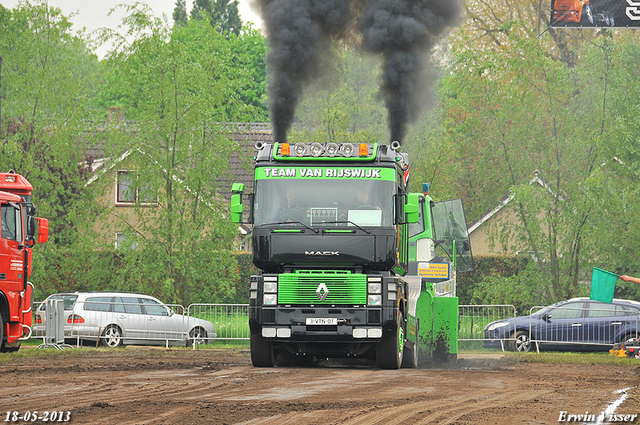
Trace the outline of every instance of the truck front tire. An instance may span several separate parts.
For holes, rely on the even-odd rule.
[[[404,343],[404,322],[402,313],[398,313],[398,316],[395,328],[390,332],[386,332],[381,341],[377,344],[376,351],[376,360],[379,367],[385,369],[398,369],[401,367],[403,359]]]
[[[254,367],[273,367],[275,364],[275,357],[272,343],[264,339],[260,333],[251,334],[250,341],[250,350],[252,363]]]

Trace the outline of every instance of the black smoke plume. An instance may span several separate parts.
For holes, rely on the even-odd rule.
[[[324,51],[328,50],[330,38],[341,36],[351,19],[350,1],[338,0],[256,0],[265,23],[270,48],[266,58],[269,72],[268,90],[270,102],[270,111],[275,141],[282,142],[287,141],[287,133],[293,122],[294,114],[303,86],[316,76]]]
[[[362,34],[362,46],[367,51],[382,55],[384,60],[381,93],[388,111],[391,140],[402,141],[406,132],[407,123],[416,118],[420,110],[425,54],[435,43],[444,30],[455,22],[460,13],[460,0],[253,0],[260,8],[266,27],[270,50],[267,56],[269,75],[269,85],[270,111],[275,141],[284,142],[293,121],[295,110],[303,87],[317,75],[331,39],[344,36],[350,28],[356,27]]]
[[[421,107],[421,97],[424,93],[424,63],[426,54],[434,45],[445,29],[454,24],[460,14],[460,3],[455,0],[364,0],[358,20],[358,29],[363,33],[363,49],[383,56],[383,80],[381,84],[381,93],[388,111],[388,118],[391,140],[402,141],[406,132],[407,123],[415,119],[419,114]]]

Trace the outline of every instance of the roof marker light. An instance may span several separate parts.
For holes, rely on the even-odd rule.
[[[290,156],[290,147],[289,143],[282,143],[280,147],[280,154],[283,156]]]
[[[369,152],[368,145],[364,143],[363,143],[359,145],[359,156],[367,156]]]

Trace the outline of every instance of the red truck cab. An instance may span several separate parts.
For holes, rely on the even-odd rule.
[[[31,203],[31,196],[32,186],[24,177],[14,172],[0,173],[0,222],[1,226],[0,239],[0,352],[15,351],[19,349],[21,341],[29,338],[31,333],[33,292],[33,285],[28,281],[31,271],[32,248],[35,243],[47,242],[48,236],[48,219],[35,219],[35,208]]]
[[[565,21],[577,23],[584,25],[593,25],[594,21],[593,13],[589,0],[555,0],[553,6],[553,21]]]

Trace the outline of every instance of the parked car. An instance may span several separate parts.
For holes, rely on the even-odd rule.
[[[41,303],[35,311],[32,329],[32,337],[37,338],[43,338],[45,335],[46,313],[47,302],[50,300],[59,299],[63,300],[65,318],[69,316],[73,307],[73,305],[78,297],[78,293],[60,293],[58,294],[54,294],[46,298],[44,302]],[[65,324],[65,336],[70,331],[71,327]]]
[[[100,292],[76,293],[64,293],[52,295],[46,299],[63,299],[66,321],[64,329],[65,341],[74,342],[79,338],[84,341],[95,341],[99,338],[101,344],[110,347],[116,347],[126,344],[159,345],[192,345],[195,340],[211,344],[216,336],[213,324],[208,321],[175,313],[173,309],[153,297],[141,294]],[[36,311],[33,335],[44,336],[46,321],[46,301]]]
[[[539,345],[540,349],[580,351],[608,351],[613,344],[636,338],[640,330],[640,302],[628,300],[614,299],[612,303],[604,303],[584,298],[573,298],[544,308],[530,315],[495,321],[484,327],[484,346],[488,348],[500,348],[503,342],[509,350],[527,352],[536,348],[532,341]]]

